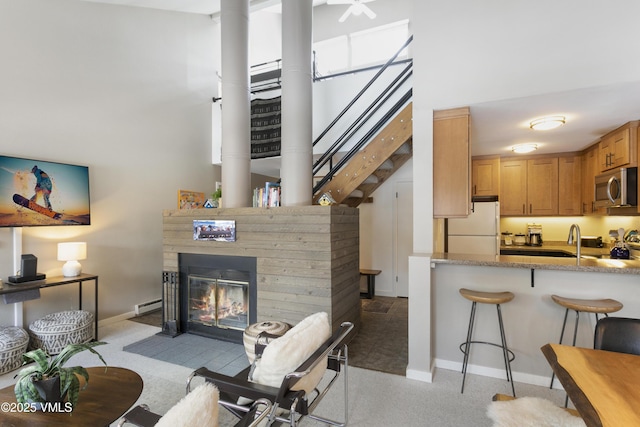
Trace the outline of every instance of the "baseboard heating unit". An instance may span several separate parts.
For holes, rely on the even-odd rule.
[[[163,301],[160,299],[149,301],[139,304],[134,305],[136,315],[140,315],[152,311],[159,309],[162,307],[162,302]]]

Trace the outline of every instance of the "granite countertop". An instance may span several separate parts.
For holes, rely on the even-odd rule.
[[[609,248],[590,248],[582,247],[581,252],[582,257],[578,263],[576,257],[565,257],[514,255],[483,255],[434,253],[431,260],[435,263],[480,266],[521,268],[534,269],[553,270],[631,274],[640,275],[640,260],[636,259],[622,260],[608,258]],[[561,251],[576,255],[576,246],[570,246],[562,242],[550,242],[539,246],[501,246],[501,249],[513,249],[527,251]],[[605,258],[595,258],[602,256]]]

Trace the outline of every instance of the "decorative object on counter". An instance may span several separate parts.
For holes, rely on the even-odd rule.
[[[178,190],[178,209],[192,209],[203,208],[205,201],[205,197],[204,193],[200,192],[191,191],[185,190]]]
[[[503,321],[501,311],[501,304],[511,301],[514,297],[513,292],[491,292],[479,291],[462,288],[458,290],[462,296],[472,302],[471,312],[466,341],[460,345],[460,349],[464,354],[463,366],[462,370],[463,376],[461,391],[463,394],[467,368],[471,348],[471,344],[486,344],[500,348],[503,354],[507,381],[511,383],[513,397],[516,397],[511,368],[511,363],[515,358],[514,353],[508,348],[506,340]],[[501,344],[472,340],[476,309],[477,303],[496,305],[501,340]]]
[[[612,299],[584,299],[568,298],[552,294],[551,299],[557,304],[565,308],[565,315],[560,337],[559,344],[562,344],[565,329],[569,310],[574,310],[576,314],[576,319],[574,329],[572,345],[575,346],[576,342],[579,318],[580,312],[593,313],[596,319],[596,325],[599,319],[597,314],[604,314],[607,318],[609,313],[617,312],[623,308],[623,304],[616,300]],[[550,388],[553,388],[553,384],[555,377],[554,372],[551,379]],[[564,404],[567,408],[568,399],[568,394]]]
[[[62,268],[63,277],[74,277],[81,274],[81,264],[77,261],[86,259],[87,255],[87,246],[86,242],[67,242],[65,243],[58,243],[58,248],[57,257],[58,261],[66,261]]]
[[[526,238],[525,234],[518,233],[517,235],[516,233],[514,240],[514,244],[518,246],[522,246],[526,244]]]
[[[610,252],[610,258],[615,259],[629,259],[630,255],[629,249],[624,241],[625,237],[624,228],[618,229],[616,240]]]
[[[513,234],[510,232],[507,231],[502,233],[504,242],[504,245],[509,246],[513,244]]]

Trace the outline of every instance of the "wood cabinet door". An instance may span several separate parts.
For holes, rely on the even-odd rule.
[[[601,140],[599,153],[600,169],[602,172],[621,167],[630,163],[631,161],[630,129],[627,127],[605,137]]]
[[[533,159],[527,161],[527,213],[530,215],[558,215],[558,158],[551,158]]]
[[[572,157],[560,157],[558,160],[558,215],[569,215],[573,216],[582,214],[582,175],[581,171],[582,167],[580,155]]]
[[[494,159],[478,159],[472,160],[472,196],[498,196],[500,191],[500,161],[499,157]]]
[[[582,154],[582,214],[587,215],[591,215],[596,213],[595,206],[595,191],[594,187],[595,183],[595,176],[600,172],[599,151],[599,147],[597,143]]]
[[[470,192],[471,177],[469,137],[469,109],[464,107],[459,109],[434,112],[433,130],[434,182],[433,194],[434,218],[465,217],[469,216],[471,199]]]
[[[521,216],[526,214],[527,192],[527,160],[510,160],[500,162],[500,195],[499,195],[501,215],[508,216]]]

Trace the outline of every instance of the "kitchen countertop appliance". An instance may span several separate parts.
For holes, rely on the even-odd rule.
[[[447,220],[446,231],[447,246],[445,250],[449,253],[464,254],[476,254],[499,255],[501,238],[500,227],[500,207],[498,201],[487,201],[485,202],[474,202],[473,211],[467,218],[451,218]]]
[[[527,245],[532,246],[542,246],[543,241],[542,240],[542,227],[540,224],[530,223],[527,226],[527,232],[526,237]]]

